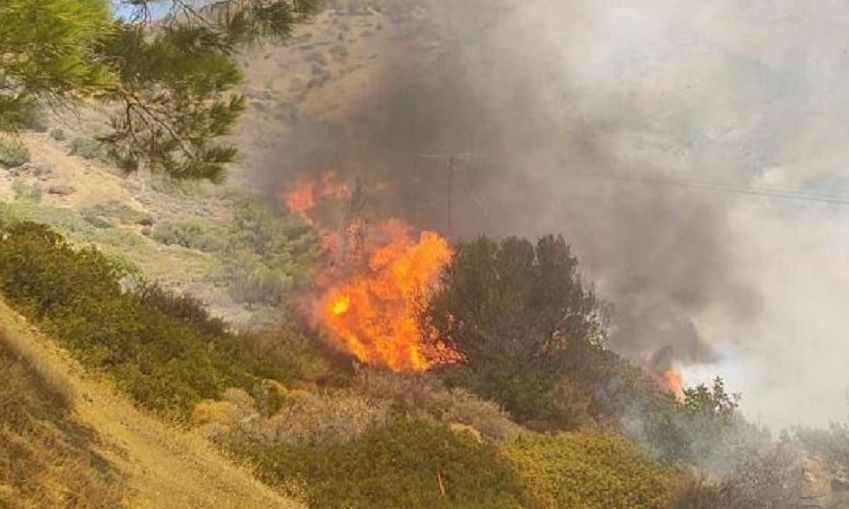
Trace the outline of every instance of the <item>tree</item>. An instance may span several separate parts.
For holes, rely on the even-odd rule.
[[[134,172],[144,167],[181,179],[220,181],[226,164],[234,161],[237,149],[216,140],[229,133],[245,106],[245,98],[233,91],[243,78],[233,53],[246,44],[286,38],[294,26],[317,8],[317,0],[223,0],[204,3],[199,9],[186,0],[123,0],[118,3],[120,17],[113,17],[106,0],[3,0],[0,11],[0,130],[13,131],[28,123],[40,102],[68,104],[94,98],[109,111],[111,132],[100,139],[123,171]]]
[[[517,417],[525,419],[559,419],[555,395],[563,378],[592,363],[588,357],[604,356],[605,324],[602,307],[591,289],[583,284],[577,271],[577,261],[562,237],[545,236],[535,244],[523,239],[511,238],[498,242],[485,238],[458,246],[452,263],[443,275],[440,287],[430,302],[425,318],[426,325],[462,355],[466,382],[485,397],[497,400]]]

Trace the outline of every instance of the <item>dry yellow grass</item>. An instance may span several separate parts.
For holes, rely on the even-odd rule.
[[[0,328],[11,340],[11,347],[51,384],[59,385],[70,400],[74,420],[81,426],[94,431],[98,439],[91,442],[95,453],[111,464],[120,482],[125,505],[134,508],[300,508],[300,504],[283,498],[255,479],[247,469],[234,465],[221,456],[199,433],[185,431],[162,422],[135,407],[128,399],[114,390],[99,376],[85,372],[67,353],[41,334],[0,300]]]

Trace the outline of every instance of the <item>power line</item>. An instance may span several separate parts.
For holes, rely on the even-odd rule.
[[[567,172],[565,176],[583,178],[632,182],[661,185],[746,195],[773,198],[798,200],[843,205],[849,205],[849,197],[845,197],[815,193],[798,190],[746,186],[739,186],[718,182],[711,182],[676,178],[667,176],[651,175],[640,176],[617,173]]]

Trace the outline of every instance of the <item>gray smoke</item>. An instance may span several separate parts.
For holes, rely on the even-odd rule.
[[[814,422],[841,416],[843,375],[830,359],[847,357],[838,316],[821,316],[822,300],[849,304],[847,292],[830,283],[834,275],[849,275],[846,258],[830,251],[838,236],[830,215],[845,208],[761,198],[744,192],[755,185],[836,194],[845,189],[845,139],[849,133],[846,59],[849,54],[849,6],[832,0],[811,5],[803,1],[526,0],[420,0],[416,20],[391,43],[379,48],[376,58],[389,63],[368,79],[369,93],[346,105],[343,114],[294,117],[284,145],[269,151],[265,178],[284,182],[292,173],[333,167],[382,187],[373,197],[387,213],[401,214],[414,224],[468,238],[477,234],[534,236],[551,232],[564,234],[576,250],[587,275],[612,305],[611,347],[630,357],[643,360],[663,350],[697,379],[703,372],[726,375],[764,417],[784,425],[786,409],[805,409],[806,415],[793,417]],[[798,327],[815,320],[819,348],[813,351],[803,345],[811,339]],[[805,300],[796,300],[798,286],[812,285]],[[789,321],[796,327],[791,334],[774,324]],[[788,234],[811,237],[801,246]],[[813,404],[807,393],[816,392],[824,399]],[[449,154],[471,155],[450,162]]]

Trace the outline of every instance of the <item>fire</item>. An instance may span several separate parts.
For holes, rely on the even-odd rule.
[[[451,356],[450,350],[437,342],[430,341],[420,328],[418,316],[441,270],[449,263],[452,254],[446,240],[435,232],[422,232],[416,240],[410,235],[408,227],[398,220],[390,220],[382,228],[387,241],[371,251],[365,269],[339,281],[325,291],[320,302],[320,319],[322,324],[346,350],[365,363],[383,365],[395,371],[408,370],[425,370]]]
[[[661,374],[659,382],[663,388],[680,398],[683,394],[683,376],[680,371],[672,367],[671,369],[667,370]]]
[[[284,199],[289,210],[293,212],[304,214],[314,208],[322,198],[346,199],[351,197],[353,193],[351,187],[344,183],[338,181],[335,171],[325,171],[318,180],[302,175],[297,178],[295,185],[284,191]]]

